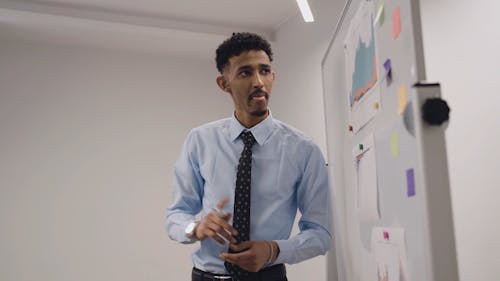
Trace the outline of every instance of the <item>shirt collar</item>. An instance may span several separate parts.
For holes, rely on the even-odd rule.
[[[269,115],[264,120],[252,127],[248,129],[243,126],[236,118],[234,112],[230,120],[230,124],[229,128],[231,141],[234,142],[244,130],[251,131],[256,141],[259,145],[263,145],[265,141],[269,138],[274,129],[275,126],[272,115],[271,110],[269,110]]]

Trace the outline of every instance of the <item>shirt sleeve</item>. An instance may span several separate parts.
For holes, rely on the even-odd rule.
[[[297,189],[297,201],[301,217],[298,224],[300,232],[288,240],[277,240],[280,250],[280,252],[275,263],[281,263],[294,264],[319,255],[324,255],[331,247],[332,236],[331,235],[332,213],[331,209],[327,167],[319,147],[312,145],[312,151],[308,151],[306,158],[304,172]]]
[[[188,224],[195,221],[195,217],[200,211],[202,207],[203,188],[204,182],[203,178],[200,173],[197,155],[197,146],[195,140],[195,135],[192,130],[186,139],[182,148],[181,153],[174,167],[174,178],[173,182],[174,198],[172,205],[167,210],[167,214],[166,229],[168,234],[171,239],[186,244],[196,242],[186,236],[185,231]]]

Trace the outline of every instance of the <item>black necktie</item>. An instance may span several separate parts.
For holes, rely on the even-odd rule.
[[[240,157],[237,172],[235,192],[234,207],[233,227],[237,230],[239,234],[236,238],[238,244],[242,242],[250,240],[249,233],[250,235],[250,203],[251,181],[252,146],[255,142],[255,139],[250,131],[245,131],[241,133],[240,137],[243,141],[245,145]],[[235,265],[226,262],[225,266],[229,273],[233,276],[233,280],[237,281],[242,280],[248,275],[248,272]],[[235,252],[230,249],[229,248],[230,253]]]

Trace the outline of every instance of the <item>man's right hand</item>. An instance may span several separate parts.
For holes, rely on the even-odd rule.
[[[219,243],[223,245],[225,244],[223,237],[231,243],[235,243],[238,241],[233,237],[238,235],[237,230],[232,227],[229,223],[229,221],[232,217],[232,213],[228,213],[223,216],[214,211],[212,211],[199,222],[195,229],[194,237],[198,240],[203,240],[208,237],[212,238]],[[218,210],[222,210],[229,200],[226,196],[217,205]]]

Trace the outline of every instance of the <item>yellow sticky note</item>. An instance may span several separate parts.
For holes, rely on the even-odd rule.
[[[407,98],[406,87],[404,84],[400,86],[398,93],[398,112],[400,115],[403,114],[405,108],[407,104]]]
[[[399,141],[398,134],[394,132],[391,135],[391,152],[392,156],[396,158],[397,157],[399,156]]]

